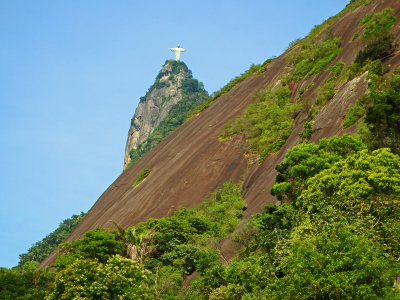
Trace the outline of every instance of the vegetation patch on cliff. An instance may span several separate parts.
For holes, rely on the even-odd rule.
[[[304,78],[304,77],[308,78],[319,73],[321,71],[332,62],[333,58],[334,60],[341,50],[340,46],[340,39],[336,38],[331,35],[327,35],[324,39],[320,40],[313,40],[305,39],[301,44],[301,49],[295,50],[290,54],[289,59],[290,63],[295,67],[294,71],[292,75],[292,80],[298,81]]]
[[[248,144],[247,149],[248,153],[260,154],[260,162],[269,154],[278,151],[288,138],[294,127],[294,118],[300,110],[303,105],[294,103],[291,101],[291,91],[287,85],[283,85],[274,89],[270,88],[261,91],[256,95],[257,101],[247,107],[243,114],[228,122],[220,135],[221,139],[226,139],[236,134],[242,133],[246,134]]]
[[[144,169],[137,177],[137,178],[133,184],[132,183],[132,187],[134,187],[138,185],[146,178],[147,178],[151,171],[150,169]]]

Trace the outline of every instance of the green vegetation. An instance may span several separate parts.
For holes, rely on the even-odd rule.
[[[134,187],[141,183],[150,173],[152,171],[149,169],[144,169],[138,176],[134,183],[133,182],[132,187]]]
[[[240,83],[246,79],[259,72],[261,68],[261,65],[256,65],[252,64],[247,71],[236,77],[230,81],[223,87],[218,91],[215,94],[214,99],[215,99],[225,94]],[[262,66],[265,67],[271,60],[272,59],[265,61]]]
[[[289,48],[290,48],[294,45],[300,45],[304,43],[309,43],[310,41],[314,41],[321,37],[324,33],[325,35],[327,31],[330,26],[331,25],[337,21],[347,13],[347,12],[352,11],[361,6],[365,6],[369,4],[375,0],[351,0],[343,10],[336,15],[329,18],[322,23],[322,24],[314,26],[314,27],[306,37],[302,39],[298,39],[292,42]]]
[[[394,49],[392,43],[392,37],[390,36],[385,36],[380,39],[374,41],[366,46],[365,49],[360,51],[357,55],[355,62],[363,66],[370,60],[384,59],[390,55],[394,52]]]
[[[247,138],[248,145],[247,152],[252,153],[260,154],[260,162],[269,154],[278,151],[284,143],[294,128],[294,118],[301,109],[301,105],[293,103],[290,97],[291,92],[288,86],[281,86],[275,89],[268,88],[259,92],[256,97],[258,101],[248,106],[244,113],[226,124],[225,128],[220,135],[222,139],[230,138],[233,134],[245,133]]]
[[[373,74],[382,75],[382,71],[377,72],[376,68],[373,68],[378,64],[382,64],[382,60],[390,56],[394,51],[393,41],[394,37],[389,31],[394,25],[397,19],[392,8],[388,8],[372,15],[366,15],[359,26],[365,26],[365,29],[361,37],[361,40],[365,46],[358,54],[353,64],[347,67],[347,75],[348,79],[351,79],[363,72],[368,71]]]
[[[399,157],[391,153],[389,149],[385,148],[381,148],[370,153],[365,149],[343,160],[339,161],[328,169],[322,171],[307,181],[307,189],[303,190],[299,198],[300,202],[304,198],[311,205],[318,206],[317,202],[308,200],[318,196],[330,197],[337,193],[344,197],[361,202],[370,197],[378,197],[384,195],[400,196],[400,164]]]
[[[238,256],[228,263],[218,249],[223,239],[237,228],[245,205],[240,188],[235,183],[227,183],[212,194],[208,200],[193,209],[180,208],[170,218],[150,219],[125,230],[116,224],[117,230],[97,228],[86,233],[82,239],[62,244],[63,252],[55,264],[57,275],[45,270],[35,274],[34,266],[25,265],[25,274],[5,269],[0,269],[0,296],[4,299],[95,299],[103,297],[110,299],[347,299],[397,299],[400,294],[393,281],[400,271],[400,157],[385,148],[369,152],[361,141],[349,136],[321,140],[320,145],[302,144],[288,151],[286,160],[278,168],[277,183],[282,179],[293,184],[293,191],[281,205],[268,205],[244,224],[232,237],[241,247]],[[182,287],[183,280],[194,272],[200,273],[187,289]]]
[[[396,21],[393,9],[389,8],[372,15],[366,15],[360,25],[366,27],[361,39],[366,43],[365,48],[359,52],[353,64],[348,66],[346,72],[349,79],[354,77],[363,72],[368,71],[369,88],[370,93],[358,99],[356,105],[350,107],[343,125],[346,128],[358,122],[360,119],[365,118],[364,126],[362,126],[362,137],[372,148],[389,147],[397,154],[400,134],[398,129],[399,107],[398,98],[399,88],[397,87],[400,77],[396,71],[395,71],[391,81],[382,76],[390,69],[382,61],[394,52],[393,39],[393,35],[388,32],[394,25]]]
[[[4,268],[0,268],[0,299],[5,300],[23,300],[27,299],[36,300],[41,300],[45,298],[46,293],[54,280],[55,274],[47,269],[36,271],[37,263],[29,268],[25,268],[21,271],[11,270]]]
[[[29,248],[27,253],[21,254],[19,255],[20,259],[18,263],[17,269],[22,270],[24,265],[29,262],[32,261],[40,263],[53,251],[54,251],[59,244],[67,237],[78,224],[85,214],[82,211],[80,215],[73,215],[72,217],[62,221],[59,225],[57,229],[48,235],[40,241],[35,243],[31,248]]]
[[[372,17],[372,15],[370,14],[366,14],[363,19],[358,26],[360,27],[364,25],[370,21]]]
[[[80,259],[76,261],[57,274],[55,279],[54,286],[46,299],[50,300],[65,299],[155,299],[151,296],[155,293],[151,288],[150,273],[136,262],[118,255],[111,257],[104,263],[91,259]]]
[[[311,137],[313,133],[314,129],[313,130],[313,125],[308,121],[306,121],[303,126],[303,130],[299,133],[299,137],[301,138],[301,143],[308,141]]]
[[[332,65],[325,70],[331,73],[331,75],[327,81],[319,86],[316,90],[316,100],[313,104],[311,109],[309,113],[310,117],[314,114],[321,108],[330,100],[335,96],[336,92],[335,88],[337,84],[337,80],[342,71],[344,67],[344,64],[341,60]]]
[[[343,128],[347,128],[353,125],[365,115],[365,110],[362,106],[358,105],[354,105],[350,107],[346,115],[346,119],[345,119],[343,124]]]
[[[300,191],[304,190],[308,185],[308,179],[313,176],[330,167],[336,162],[367,147],[363,143],[350,136],[345,135],[340,137],[334,137],[327,139],[321,139],[319,145],[308,143],[300,144],[287,151],[285,161],[275,167],[279,173],[271,190],[271,194],[275,196],[280,200],[294,200],[300,195]]]
[[[123,241],[117,240],[117,231],[98,227],[85,233],[83,238],[61,244],[61,252],[65,254],[58,258],[56,265],[58,269],[62,269],[66,267],[71,263],[79,259],[95,259],[104,264],[112,255],[122,255],[124,251]]]
[[[375,89],[375,85],[370,85],[370,92],[358,99],[356,105],[350,108],[343,126],[348,127],[354,124],[360,119],[364,117],[364,122],[366,126],[363,128],[362,137],[373,149],[384,147],[390,147],[394,153],[398,153],[400,137],[400,72],[395,71],[391,79],[387,84],[385,80],[383,87]],[[383,78],[381,75],[377,78]]]
[[[335,37],[328,35],[322,40],[306,40],[301,43],[301,48],[298,50],[292,52],[289,57],[289,62],[293,65],[295,69],[292,75],[292,80],[297,81],[301,80],[305,77],[308,78],[319,73],[321,71],[331,63],[333,59],[335,59],[341,50],[340,46],[340,39]]]
[[[368,15],[363,19],[362,24],[367,24],[361,38],[364,41],[373,40],[378,38],[382,36],[386,36],[388,30],[392,28],[396,22],[396,16],[394,16],[394,10],[391,8],[387,8],[382,11],[374,14],[372,17]]]

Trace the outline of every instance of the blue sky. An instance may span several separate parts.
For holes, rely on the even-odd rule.
[[[344,8],[349,0],[302,0],[273,1],[267,0],[241,1],[236,0],[170,1],[151,0],[145,1],[75,1],[38,1],[2,0],[0,6],[0,267],[12,267],[18,263],[18,254],[26,252],[29,247],[55,229],[62,220],[89,209],[97,199],[122,171],[125,144],[131,118],[140,99],[152,83],[165,60],[174,57],[169,48],[178,44],[189,50],[180,57],[210,93],[217,90],[249,67],[251,63],[261,63],[268,58],[280,55],[291,41],[307,34],[311,28]]]

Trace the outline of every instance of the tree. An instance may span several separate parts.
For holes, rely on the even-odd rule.
[[[393,287],[394,277],[398,273],[398,268],[385,253],[382,246],[355,232],[349,227],[339,223],[324,232],[313,235],[303,236],[299,239],[291,239],[288,255],[283,258],[283,267],[284,277],[277,280],[266,289],[266,295],[274,299],[395,299],[388,296],[394,293]]]
[[[330,167],[335,163],[350,155],[354,154],[358,151],[367,148],[362,142],[348,135],[344,135],[340,137],[334,137],[326,139],[321,139],[319,145],[308,143],[298,145],[289,150],[286,155],[286,159],[280,164],[275,167],[279,173],[271,190],[271,194],[276,196],[280,200],[293,200],[297,198],[303,189],[307,187],[307,180],[321,171]]]
[[[327,197],[339,194],[344,197],[358,201],[374,196],[385,195],[389,195],[400,196],[400,156],[393,154],[387,147],[373,151],[370,155],[367,150],[362,150],[344,160],[338,162],[328,169],[324,170],[307,181],[308,188],[302,192],[297,201],[308,202],[310,206],[319,204],[313,204],[312,201],[313,196],[321,195]]]
[[[390,147],[394,153],[399,153],[400,143],[400,73],[398,70],[394,75],[388,87],[382,90],[374,90],[363,97],[358,102],[365,107],[366,111],[365,121],[371,134],[368,138],[373,148],[384,147]]]
[[[128,258],[134,260],[138,260],[141,265],[143,265],[144,259],[150,255],[154,251],[154,247],[152,244],[154,237],[155,233],[153,230],[149,230],[145,233],[139,234],[136,233],[136,228],[132,227],[125,230],[119,225],[115,222],[112,222],[116,227],[118,231],[118,235],[117,238],[123,241],[124,246],[126,250],[126,254]]]
[[[102,263],[95,259],[78,259],[59,273],[56,277],[53,289],[46,300],[67,299],[148,299],[153,299],[154,292],[152,288],[152,282],[150,279],[150,272],[142,268],[139,263],[123,257],[116,255],[109,258],[107,263]]]
[[[79,258],[88,259],[98,259],[100,263],[105,263],[113,255],[119,254],[119,255],[123,254],[124,250],[123,242],[116,239],[117,233],[116,231],[98,227],[85,233],[83,238],[69,242],[63,243],[61,246],[61,250],[65,255],[61,255],[57,261],[58,268],[63,268],[72,261]]]

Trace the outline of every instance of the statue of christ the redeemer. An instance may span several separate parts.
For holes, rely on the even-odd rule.
[[[178,61],[180,60],[180,53],[188,50],[186,49],[180,48],[179,44],[176,48],[169,48],[170,50],[175,52],[175,60]]]

